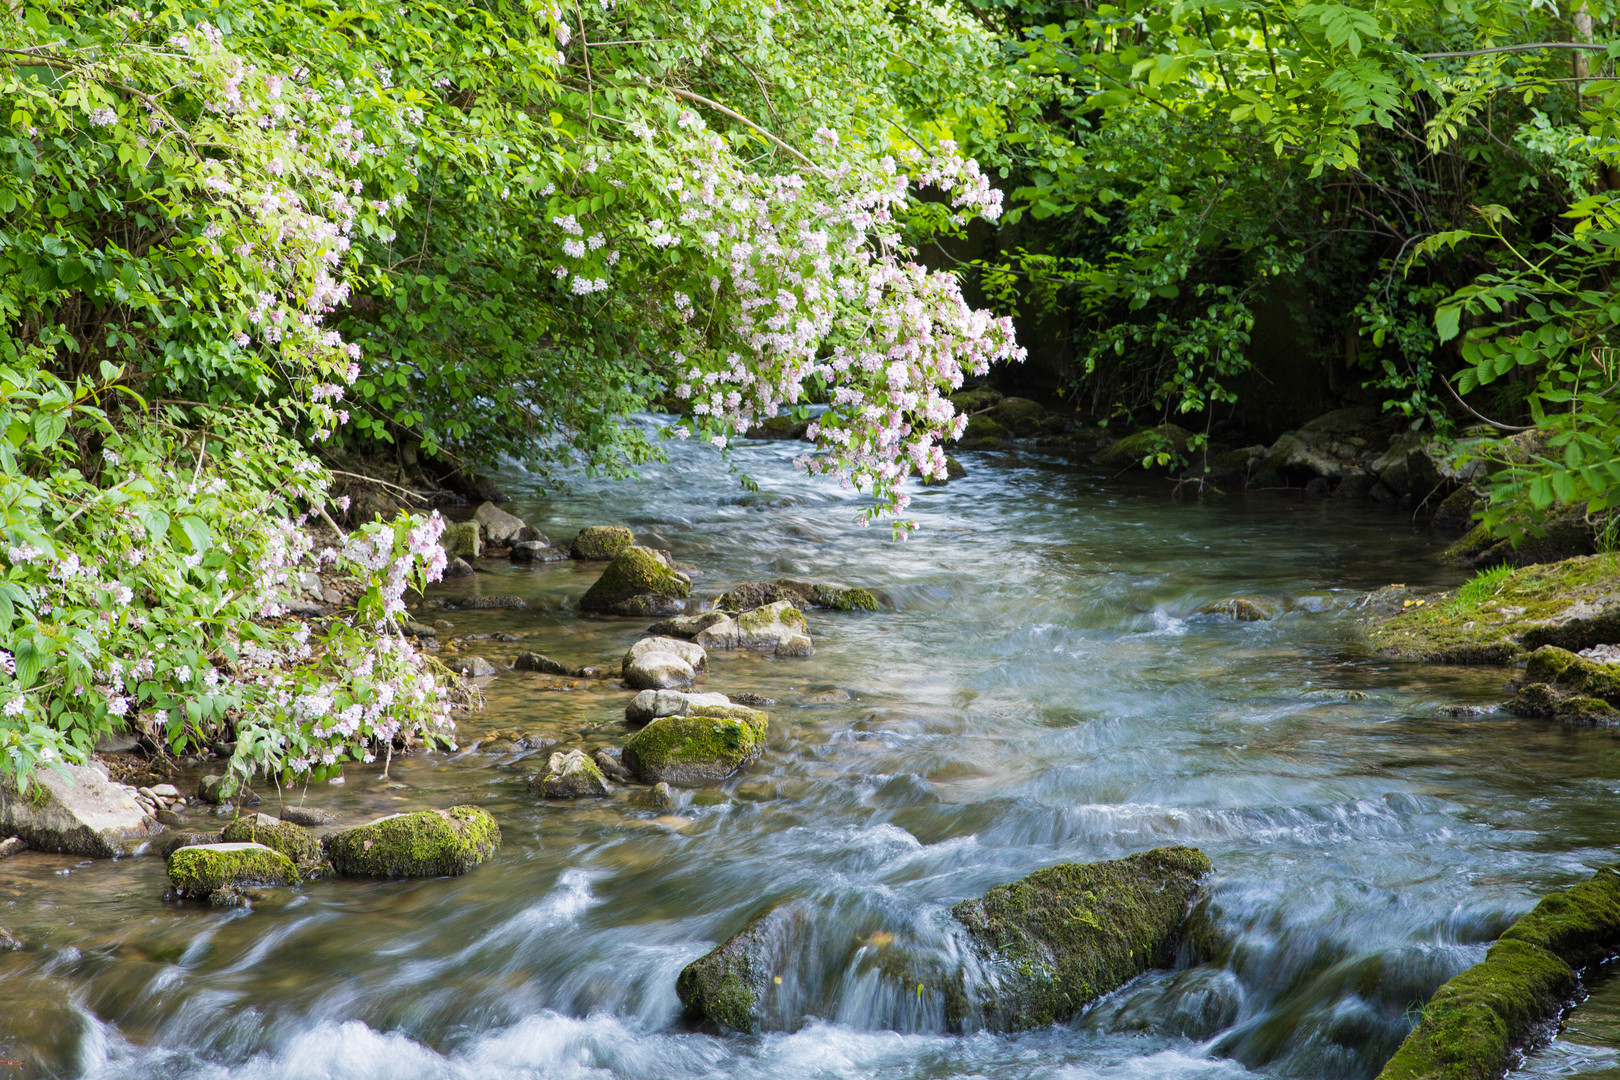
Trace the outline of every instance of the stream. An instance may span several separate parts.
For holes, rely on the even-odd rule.
[[[684,793],[672,813],[631,787],[602,802],[540,803],[524,785],[545,757],[483,754],[471,747],[489,730],[542,731],[587,750],[624,741],[624,688],[507,670],[528,649],[577,665],[617,659],[651,621],[582,615],[574,605],[603,564],[566,562],[529,568],[486,559],[475,579],[436,587],[415,619],[449,621],[440,638],[497,631],[518,638],[466,646],[501,670],[483,686],[488,706],[462,722],[462,749],[349,770],[345,783],[286,794],[356,823],[384,813],[476,802],[502,823],[504,846],[461,879],[319,881],[234,911],[166,903],[161,859],[94,861],[31,852],[0,862],[0,922],[28,945],[0,956],[0,1060],[0,1076],[259,1080],[967,1078],[1372,1078],[1430,995],[1548,890],[1589,876],[1620,844],[1620,756],[1611,734],[1515,718],[1500,710],[1502,671],[1398,664],[1372,657],[1346,608],[1362,592],[1389,583],[1454,585],[1463,575],[1434,559],[1446,539],[1394,509],[1268,492],[1177,502],[1168,483],[1032,456],[962,454],[969,477],[914,494],[912,539],[856,524],[861,497],[791,469],[804,444],[738,441],[729,460],[760,485],[747,492],[713,449],[678,443],[634,482],[578,480],[549,494],[517,466],[499,476],[517,514],[563,542],[581,525],[620,523],[702,571],[695,592],[708,599],[738,581],[781,576],[868,586],[886,602],[881,613],[808,612],[816,654],[798,659],[714,653],[699,689],[775,698],[765,758],[725,783]],[[1208,912],[1230,944],[1213,962],[1136,979],[1068,1025],[1015,1035],[945,1033],[940,989],[911,977],[951,948],[946,911],[956,902],[1059,861],[1093,861],[1177,843],[1199,847],[1215,862]],[[677,973],[772,903],[794,900],[814,914],[801,966],[784,974],[774,1031],[726,1037],[688,1026],[674,990]],[[1575,1031],[1531,1057],[1526,1076],[1620,1076],[1620,1057]],[[1208,601],[1263,596],[1284,613],[1253,624],[1194,613]],[[1593,996],[1589,1029],[1620,1033],[1620,993]],[[520,595],[521,609],[456,609],[470,595]]]

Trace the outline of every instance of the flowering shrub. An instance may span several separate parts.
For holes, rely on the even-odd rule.
[[[317,551],[307,519],[325,504],[325,471],[261,418],[220,412],[206,432],[151,416],[114,425],[98,401],[111,381],[69,387],[38,372],[31,378],[0,367],[0,528],[0,642],[0,770],[27,775],[39,762],[84,760],[105,733],[129,731],[166,750],[229,749],[233,782],[261,770],[281,780],[329,776],[347,760],[367,761],[407,742],[450,743],[453,727],[449,694],[397,628],[404,590],[437,579],[445,564],[438,516],[371,524]],[[319,569],[353,579],[362,590],[353,617],[310,623],[281,618],[297,575]]]
[[[913,116],[866,45],[884,41],[922,56],[969,30],[920,11],[904,21],[859,0],[812,6],[624,1],[565,8],[529,0],[445,7],[181,0],[145,10],[101,0],[63,0],[0,23],[0,158],[0,405],[1,409],[0,630],[8,643],[0,688],[0,768],[28,773],[40,760],[84,757],[104,732],[129,729],[172,748],[230,747],[233,774],[317,775],[415,739],[449,739],[448,695],[396,627],[406,593],[443,569],[434,519],[373,523],[317,549],[306,516],[323,514],[324,486],[311,447],[407,440],[432,455],[552,454],[620,467],[653,453],[622,416],[670,393],[689,403],[680,430],[719,444],[816,390],[831,401],[815,427],[819,453],[802,463],[875,493],[879,508],[903,508],[907,476],[943,473],[942,442],[961,431],[946,395],[967,375],[1020,355],[1009,323],[970,308],[952,277],[920,266],[913,244],[999,212],[1000,196],[928,116]],[[290,574],[320,565],[364,586],[352,613],[309,630],[279,617]],[[772,116],[772,135],[724,100]]]

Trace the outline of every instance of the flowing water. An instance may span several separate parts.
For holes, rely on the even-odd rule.
[[[915,497],[920,533],[905,544],[854,523],[857,497],[791,471],[798,444],[740,444],[732,460],[761,486],[747,493],[711,450],[682,445],[635,483],[582,482],[547,497],[518,469],[503,476],[521,516],[564,539],[582,524],[622,522],[701,571],[700,596],[742,580],[788,576],[870,586],[888,605],[879,614],[810,613],[817,651],[804,660],[715,654],[701,688],[774,698],[768,754],[745,773],[661,811],[633,788],[601,803],[541,804],[524,787],[541,760],[469,750],[482,731],[545,731],[587,749],[623,741],[624,689],[504,670],[527,648],[576,664],[618,657],[647,621],[583,616],[573,606],[601,564],[504,565],[434,593],[435,599],[516,593],[525,609],[425,609],[444,637],[501,631],[519,640],[468,645],[503,670],[486,684],[487,709],[464,722],[462,751],[396,760],[391,781],[368,768],[301,796],[354,822],[384,812],[475,801],[499,818],[506,842],[485,866],[456,880],[324,880],[236,911],[165,904],[163,864],[153,857],[94,862],[30,853],[0,863],[0,921],[28,945],[0,958],[0,1056],[6,1076],[334,1078],[1103,1078],[1371,1077],[1404,1034],[1416,1007],[1548,889],[1587,876],[1620,842],[1620,764],[1611,735],[1516,719],[1498,710],[1503,672],[1390,663],[1371,656],[1345,609],[1361,591],[1391,582],[1452,584],[1458,576],[1433,559],[1441,540],[1394,511],[1265,493],[1183,504],[1158,480],[1113,478],[1057,461],[963,456],[972,476]],[[1208,913],[1230,944],[1214,961],[1138,979],[1068,1025],[1016,1035],[944,1032],[940,989],[917,975],[950,960],[949,905],[1054,862],[1100,860],[1170,843],[1199,846],[1216,863]],[[676,973],[770,904],[795,901],[814,930],[775,994],[773,1031],[728,1037],[687,1025],[674,990]],[[1557,1043],[1530,1063],[1546,1076],[1614,1067],[1613,1053]],[[1268,597],[1284,614],[1256,624],[1194,614],[1202,604],[1235,595]]]

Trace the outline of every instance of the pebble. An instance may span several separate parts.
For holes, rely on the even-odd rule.
[[[16,836],[0,842],[0,858],[10,857],[26,849],[28,844]]]

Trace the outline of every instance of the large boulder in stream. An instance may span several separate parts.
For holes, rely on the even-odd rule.
[[[501,844],[500,828],[488,812],[476,806],[463,805],[439,810],[392,815],[324,838],[324,844],[329,860],[338,873],[367,876],[432,876],[465,874],[482,862]]]
[[[31,776],[27,791],[21,791],[14,778],[0,771],[0,837],[18,836],[35,850],[95,857],[113,857],[135,853],[146,841],[164,831],[164,826],[148,815],[139,802],[136,789],[112,781],[103,766],[91,765],[40,766]]]
[[[1605,867],[1584,883],[1543,898],[1536,907],[1502,934],[1480,962],[1443,984],[1419,1014],[1419,1021],[1382,1070],[1377,1080],[1485,1080],[1500,1076],[1516,1061],[1516,1051],[1531,1041],[1573,1001],[1579,989],[1578,971],[1620,953],[1620,875]]]
[[[721,781],[761,756],[768,719],[765,714],[735,706],[725,707],[748,716],[669,715],[655,719],[625,742],[622,755],[623,766],[644,783],[666,782],[676,786],[694,786]]]
[[[1063,863],[989,890],[982,898],[956,904],[951,913],[965,929],[974,953],[989,977],[964,978],[947,994],[946,1021],[953,1030],[963,1030],[975,1016],[989,1029],[1008,1031],[1033,1029],[1069,1019],[1091,1003],[1148,970],[1173,964],[1189,911],[1213,865],[1196,849],[1176,847],[1150,850],[1117,860],[1088,864]]]
[[[685,574],[675,571],[664,553],[643,546],[629,545],[612,557],[602,574],[580,600],[581,610],[612,614],[654,616],[680,614],[686,610],[692,582]]]
[[[170,853],[166,861],[166,869],[174,894],[181,898],[206,901],[221,906],[239,903],[243,898],[242,890],[252,887],[293,885],[299,881],[299,874],[292,861],[282,854],[263,844],[244,842],[183,846]]]

